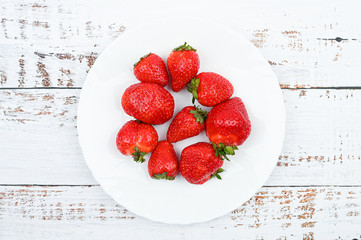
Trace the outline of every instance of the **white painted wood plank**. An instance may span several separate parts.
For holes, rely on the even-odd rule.
[[[360,76],[361,54],[354,54],[361,51],[361,26],[354,23],[361,22],[361,15],[357,13],[361,6],[359,1],[353,0],[345,4],[341,1],[294,1],[278,0],[271,3],[267,0],[230,2],[212,1],[198,1],[184,0],[183,5],[192,7],[185,11],[177,6],[175,2],[156,0],[140,4],[136,1],[127,0],[119,1],[78,1],[66,0],[59,2],[47,0],[40,1],[24,0],[18,1],[2,0],[0,10],[0,87],[78,87],[82,85],[87,72],[103,49],[126,29],[130,29],[142,22],[163,17],[180,15],[185,16],[195,16],[212,19],[225,24],[242,33],[259,48],[262,53],[268,59],[279,79],[280,85],[285,88],[316,87],[361,86]],[[203,10],[207,5],[207,11]]]
[[[83,160],[77,137],[76,122],[77,106],[79,90],[68,90],[64,91],[58,90],[32,90],[20,91],[2,90],[0,94],[0,164],[1,183],[58,183],[78,184],[95,183],[90,174]]]
[[[76,109],[80,90],[76,89],[63,90],[51,89],[41,90],[0,90],[0,184],[97,184],[91,176],[82,157],[77,138],[76,123]],[[270,186],[311,185],[361,185],[361,137],[361,90],[335,90],[311,89],[309,90],[283,90],[287,115],[286,132],[284,147],[277,166],[266,184]]]
[[[361,239],[361,204],[361,187],[356,187],[273,187],[263,188],[250,200],[231,213],[206,223],[187,225],[170,225],[153,222],[133,214],[109,198],[100,187],[95,186],[91,187],[48,187],[0,186],[0,238],[5,239],[69,239],[69,237],[76,239],[112,239],[116,237],[122,239],[197,239],[341,239]]]
[[[283,91],[284,95],[286,110],[286,132],[283,150],[278,163],[267,185],[276,185],[280,184],[301,185],[305,184],[314,185],[336,185],[340,184],[361,185],[361,175],[359,174],[361,165],[361,94],[361,90],[320,90],[313,89],[311,90]]]

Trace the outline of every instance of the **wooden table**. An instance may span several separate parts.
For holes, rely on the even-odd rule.
[[[361,13],[361,4],[358,0],[344,2],[339,0],[315,1],[258,0],[254,1],[195,1],[187,0],[176,3],[158,0],[137,2],[122,0],[115,4],[109,1],[41,0],[0,0],[0,239],[159,239],[361,239]],[[221,22],[244,34],[266,57],[278,77],[284,96],[287,115],[285,144],[277,165],[263,188],[251,199],[230,214],[209,222],[185,226],[156,223],[137,216],[128,211],[107,196],[92,177],[83,159],[78,142],[76,124],[79,94],[88,71],[105,47],[124,32],[142,22],[171,15],[197,16]]]

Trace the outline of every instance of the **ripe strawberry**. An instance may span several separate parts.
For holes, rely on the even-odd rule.
[[[190,80],[196,76],[200,66],[200,62],[199,57],[194,48],[184,43],[184,44],[174,49],[170,54],[167,60],[168,69],[171,77],[171,83],[173,91],[177,92],[184,88]]]
[[[160,141],[150,157],[148,164],[148,171],[150,176],[155,179],[159,179],[174,180],[178,172],[178,161],[173,147],[170,142],[163,140],[165,141]]]
[[[210,141],[218,145],[223,144],[223,146],[236,146],[240,145],[247,139],[250,134],[251,130],[251,123],[248,117],[247,111],[242,101],[239,97],[234,97],[219,104],[212,108],[208,115],[206,126],[206,133]],[[228,147],[227,151],[232,153],[232,149]]]
[[[217,174],[223,171],[222,167],[223,163],[221,156],[215,156],[216,152],[211,143],[200,142],[189,146],[184,149],[181,154],[181,158],[179,166],[179,170],[182,176],[189,182],[193,184],[202,184],[207,181],[213,176],[217,176],[220,180],[222,178]]]
[[[201,133],[204,129],[205,125],[205,120],[208,112],[202,110],[199,108],[191,106],[187,106],[180,111],[175,117],[171,123],[168,129],[167,134],[167,140],[170,142],[177,142],[182,140],[188,138],[195,136]]]
[[[165,63],[164,62],[159,56],[153,53],[149,53],[141,58],[140,59],[135,65],[134,63],[134,74],[137,79],[142,82],[145,82],[158,84],[163,87],[167,85],[169,80],[168,74]]]
[[[116,142],[117,147],[120,152],[125,155],[133,155],[134,161],[139,162],[145,162],[144,156],[148,153],[152,151],[157,146],[158,140],[158,135],[154,127],[148,124],[140,122],[135,120],[131,120],[124,124],[124,125],[120,130],[117,135]]]
[[[204,106],[208,106],[209,107],[214,106],[228,99],[232,96],[233,92],[233,87],[231,83],[227,79],[216,73],[210,72],[204,72],[199,74],[193,79],[191,81],[187,86],[187,90],[193,94],[193,104],[196,98],[200,104]]]
[[[124,110],[128,115],[132,116],[141,121],[150,124],[162,124],[172,118],[174,110],[174,100],[172,96],[168,91],[156,84],[150,83],[140,83],[129,86],[125,91],[122,97],[121,102],[122,106]]]

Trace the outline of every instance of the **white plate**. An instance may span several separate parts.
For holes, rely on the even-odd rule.
[[[98,58],[88,75],[82,89],[78,111],[78,127],[80,143],[84,157],[95,178],[109,195],[117,202],[135,214],[160,222],[184,224],[207,221],[231,212],[253,196],[265,182],[275,166],[283,144],[285,121],[285,112],[282,94],[277,80],[268,63],[254,46],[242,36],[229,28],[214,22],[192,18],[168,18],[148,23],[127,31],[111,44]],[[251,135],[229,162],[225,161],[223,167],[226,171],[222,175],[223,180],[212,179],[202,185],[191,185],[179,174],[174,181],[162,181],[150,179],[147,170],[147,162],[143,164],[134,162],[131,157],[122,155],[116,148],[115,140],[117,132],[126,121],[132,119],[123,112],[120,99],[125,89],[132,84],[138,83],[132,72],[133,65],[142,56],[150,52],[156,53],[165,60],[172,49],[186,42],[198,50],[201,66],[200,71],[212,71],[220,74],[230,80],[235,89],[234,96],[241,97],[247,108],[252,125]],[[176,102],[175,114],[185,106],[191,105],[191,94],[184,89],[177,93],[171,92]],[[178,158],[184,147],[197,142],[208,140],[204,132],[200,135],[174,144]],[[160,140],[164,140],[170,121],[156,128]]]

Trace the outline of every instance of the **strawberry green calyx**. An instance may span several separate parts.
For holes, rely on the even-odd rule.
[[[213,143],[212,142],[213,148],[216,152],[215,154],[218,158],[219,155],[223,161],[225,159],[229,161],[230,161],[227,156],[228,155],[235,155],[235,150],[238,150],[238,147],[236,146],[227,146],[222,143],[217,144]]]
[[[197,92],[200,80],[199,78],[193,78],[190,82],[189,84],[188,82],[187,88],[188,92],[192,93],[193,97],[192,100],[193,105],[194,103],[196,98],[198,101],[198,94]]]
[[[192,46],[188,45],[187,45],[186,41],[184,44],[179,46],[179,47],[173,49],[173,51],[180,51],[184,50],[188,51],[191,50],[196,52],[196,48],[195,50]]]
[[[136,145],[134,148],[135,152],[132,153],[133,157],[133,159],[135,162],[139,162],[141,163],[145,162],[144,156],[148,153],[144,152],[140,152],[140,151]]]
[[[167,176],[167,172],[163,172],[162,174],[153,174],[153,177],[151,178],[158,180],[164,179],[167,180],[174,180],[175,178],[176,177]]]
[[[224,169],[220,168],[216,171],[216,172],[212,174],[210,178],[216,177],[217,179],[222,180],[221,176],[219,174],[225,171]]]
[[[201,125],[203,125],[207,117],[207,112],[196,106],[193,106],[197,109],[195,110],[190,110],[190,113],[192,113],[196,119],[197,122],[200,122]]]
[[[140,58],[141,59],[132,66],[136,67],[137,64],[141,61],[147,57],[151,54],[153,54],[151,52],[147,54]]]

